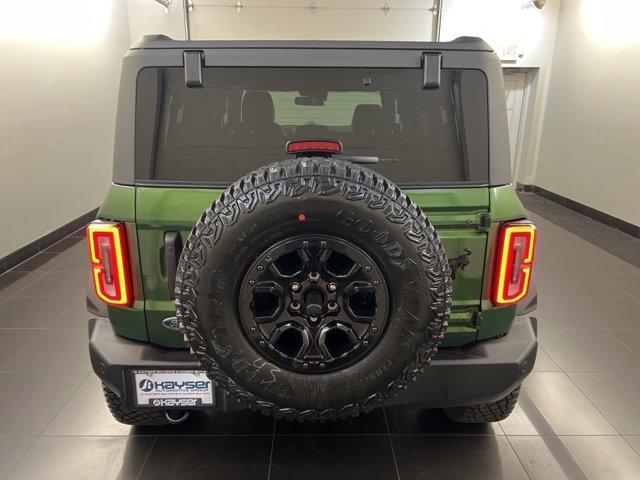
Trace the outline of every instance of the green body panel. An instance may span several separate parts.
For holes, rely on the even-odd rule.
[[[464,270],[458,270],[453,285],[454,299],[450,324],[443,346],[459,346],[478,340],[502,335],[508,331],[514,318],[515,307],[493,308],[489,299],[490,283],[494,245],[500,221],[519,219],[525,217],[525,212],[512,186],[491,188],[482,187],[472,188],[409,190],[410,196],[424,211],[436,228],[450,259],[464,254],[466,248],[471,250],[470,263]],[[175,315],[174,303],[170,298],[162,263],[165,233],[171,231],[180,232],[184,242],[197,219],[224,190],[217,189],[148,187],[112,187],[100,213],[101,217],[136,222],[130,240],[137,240],[138,249],[132,254],[139,290],[134,308],[128,309],[110,308],[109,313],[117,333],[127,337],[150,341],[165,346],[180,348],[186,347],[181,333],[162,327],[162,320]],[[488,212],[492,223],[485,223]]]
[[[116,333],[125,337],[143,341],[149,341],[145,313],[144,293],[138,252],[139,241],[135,221],[135,187],[122,186],[111,184],[106,199],[97,214],[97,218],[108,220],[116,220],[124,223],[126,232],[133,288],[135,301],[132,308],[108,307],[109,318]]]

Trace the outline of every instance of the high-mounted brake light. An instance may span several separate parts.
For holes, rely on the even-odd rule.
[[[124,307],[130,307],[133,302],[128,256],[124,229],[121,224],[113,222],[95,221],[88,225],[87,234],[93,282],[97,296],[109,305]]]
[[[495,305],[507,305],[516,303],[527,295],[530,286],[534,255],[536,236],[536,227],[531,222],[505,223],[500,228],[499,239],[493,283],[492,300]]]
[[[286,152],[290,154],[301,153],[331,153],[338,154],[342,153],[343,148],[341,142],[330,140],[296,140],[290,141],[286,144]]]

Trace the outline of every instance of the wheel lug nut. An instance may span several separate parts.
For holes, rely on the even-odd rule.
[[[336,292],[337,290],[337,286],[334,282],[328,284],[327,289],[331,292]]]
[[[330,311],[334,311],[338,309],[338,305],[337,302],[333,301],[330,301],[327,306]]]
[[[380,284],[379,280],[374,280],[373,283],[374,285],[378,285]]]
[[[307,241],[303,241],[302,244],[303,247],[307,247],[309,246],[309,242]]]
[[[371,266],[367,265],[366,267],[365,265],[365,270],[368,271],[370,271],[371,270]]]
[[[300,284],[296,282],[293,282],[291,286],[291,290],[294,292],[298,292],[300,289]]]
[[[300,302],[296,301],[292,301],[294,302],[291,302],[290,306],[292,310],[299,310],[301,306]]]
[[[255,283],[255,280],[249,280],[249,284],[252,285],[256,284]]]
[[[320,274],[316,272],[310,272],[308,276],[309,281],[313,283],[317,283],[320,279]]]

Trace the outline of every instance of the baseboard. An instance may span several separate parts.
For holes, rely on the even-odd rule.
[[[561,205],[606,225],[616,229],[635,238],[640,238],[640,226],[638,226],[573,200],[535,185],[530,185],[516,184],[517,190],[521,191],[534,193],[553,202]]]
[[[82,227],[95,218],[98,210],[97,208],[89,212],[54,230],[34,241],[0,259],[0,274],[1,274],[51,246]]]

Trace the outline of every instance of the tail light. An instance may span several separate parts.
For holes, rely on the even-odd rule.
[[[94,221],[87,228],[87,234],[93,281],[97,296],[109,305],[125,307],[130,307],[133,302],[127,247],[124,228],[121,224],[112,222]]]
[[[521,222],[519,223],[508,223],[501,225],[493,282],[492,300],[495,305],[507,305],[516,303],[527,295],[530,286],[536,237],[536,227],[532,223]]]
[[[287,142],[286,146],[286,152],[290,154],[317,153],[340,154],[343,150],[342,143],[338,141],[328,140],[295,140]]]

